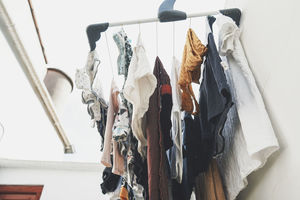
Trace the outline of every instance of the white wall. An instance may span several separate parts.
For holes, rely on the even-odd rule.
[[[247,57],[263,97],[275,131],[280,143],[281,149],[268,162],[266,166],[249,177],[249,187],[241,193],[239,199],[244,200],[283,200],[281,199],[295,200],[300,198],[300,144],[299,146],[300,136],[299,116],[300,108],[300,77],[299,53],[300,39],[299,41],[300,29],[299,24],[300,14],[299,10],[300,2],[296,0],[227,0],[226,7],[239,7],[243,9],[242,24],[243,32],[241,38]]]
[[[41,197],[41,200],[94,200],[99,199],[104,200],[109,198],[108,195],[103,195],[101,191],[100,184],[102,181],[102,169],[98,166],[100,165],[71,163],[65,164],[57,162],[23,162],[8,160],[1,160],[0,171],[0,184],[25,185],[44,185]]]

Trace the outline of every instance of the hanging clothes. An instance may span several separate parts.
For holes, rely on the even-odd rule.
[[[120,103],[119,110],[116,116],[115,121],[113,127],[113,139],[117,142],[123,142],[127,141],[127,137],[130,132],[130,123],[129,114],[126,106],[122,103]]]
[[[216,161],[217,160],[212,160],[212,161],[209,166],[207,171],[203,173],[199,174],[195,180],[195,188],[196,200],[226,200],[225,196],[222,182],[218,167]]]
[[[213,34],[210,27],[207,39],[207,46],[203,45],[192,29],[188,30],[181,66],[177,60],[173,58],[171,77],[171,81],[158,56],[155,61],[155,65],[152,74],[140,34],[136,46],[132,52],[130,42],[123,29],[113,36],[119,50],[118,62],[118,74],[125,77],[123,88],[120,92],[114,82],[111,83],[111,92],[108,106],[103,99],[101,85],[96,80],[99,75],[98,68],[100,62],[95,51],[91,51],[85,68],[78,70],[76,74],[76,86],[83,90],[82,95],[83,102],[88,105],[88,111],[101,136],[105,138],[101,161],[106,167],[101,186],[103,193],[115,191],[111,199],[138,199],[163,200],[174,199],[187,200],[191,198],[194,188],[197,200],[234,200],[247,183],[247,176],[253,171],[263,166],[269,156],[279,148],[278,144],[260,94],[244,54],[239,38],[239,29],[230,18],[220,15],[215,23],[219,28],[218,34]],[[200,87],[199,104],[196,99],[192,87],[192,82],[199,84],[201,67],[206,54]],[[127,184],[120,184],[119,174],[123,177]],[[182,123],[180,109],[186,112]],[[144,198],[141,194],[140,184],[144,189]],[[224,193],[222,178],[227,186]],[[215,42],[219,41],[219,53]],[[167,149],[169,157],[169,164],[167,160]],[[118,181],[119,187],[114,190]],[[139,197],[135,198],[135,190]]]
[[[142,186],[144,191],[143,192],[143,196],[145,200],[148,200],[149,198],[148,185],[148,176],[147,159],[143,159],[137,151],[137,142],[136,138],[132,138],[133,143],[135,146],[132,145],[130,146],[135,147],[135,151],[132,151],[132,155],[131,156],[130,161],[128,164],[128,169],[133,172],[136,178],[135,179],[136,183]]]
[[[201,144],[199,149],[201,156],[197,164],[199,171],[206,171],[211,160],[214,155],[221,153],[223,149],[225,144],[223,139],[222,132],[228,111],[233,104],[231,95],[230,91],[223,68],[221,64],[221,58],[220,58],[214,41],[213,34],[210,32],[208,35],[208,51],[203,72],[203,79],[200,86],[200,96],[199,101],[200,111],[200,124]],[[221,138],[221,147],[219,147],[218,142]]]
[[[114,40],[118,48],[119,52],[118,59],[117,57],[118,73],[120,75],[124,75],[125,78],[127,78],[128,74],[128,69],[132,54],[130,42],[127,37],[126,33],[125,33],[124,29],[121,29],[121,30],[114,34],[113,37]]]
[[[101,119],[100,121],[96,121],[97,125],[97,129],[101,137],[101,142],[100,151],[103,151],[104,143],[104,137],[106,124],[107,118],[107,107],[104,108],[102,105],[100,109],[101,115]]]
[[[203,61],[203,57],[207,54],[207,48],[201,42],[196,35],[194,31],[190,28],[187,33],[185,46],[184,47],[183,57],[182,59],[180,75],[178,83],[182,91],[182,110],[183,110],[189,113],[193,113],[194,109],[193,101],[197,111],[193,114],[199,114],[199,105],[195,97],[192,87],[191,83],[193,82],[199,84],[200,74],[201,70],[200,68]]]
[[[102,88],[99,80],[100,78],[99,67],[100,69],[100,61],[98,57],[96,50],[89,52],[86,64],[84,68],[78,69],[76,70],[75,79],[75,84],[77,88],[82,90],[82,102],[87,105],[87,109],[88,113],[91,117],[92,121],[93,128],[96,122],[98,130],[101,137],[101,150],[103,149],[104,137],[104,129],[106,121],[107,105],[104,99],[103,94]]]
[[[132,106],[124,97],[123,93],[124,83],[122,89],[120,92],[121,101],[119,104],[119,110],[114,123],[113,128],[113,139],[117,142],[120,153],[124,158],[126,160],[127,155],[130,150],[129,146],[131,138],[131,126],[130,128],[132,110]],[[128,68],[131,60],[132,52],[130,42],[124,30],[122,29],[113,35],[113,38],[119,50],[119,54],[117,62],[118,70],[118,75],[124,75],[124,79],[127,80]]]
[[[184,193],[182,199],[186,200],[190,199],[194,186],[196,190],[196,199],[225,199],[222,182],[219,176],[219,172],[214,161],[211,160],[214,154],[219,153],[216,145],[218,140],[218,136],[221,132],[226,119],[226,116],[232,104],[231,96],[222,67],[221,68],[220,60],[211,32],[208,35],[208,50],[202,77],[202,81],[200,87],[200,97],[199,99],[200,113],[193,116],[186,112],[184,118],[183,128],[184,132],[184,151],[183,174],[183,178],[180,192]],[[175,193],[173,189],[173,196],[180,196]],[[201,192],[199,195],[199,189]]]
[[[128,149],[126,146],[128,146],[128,144],[126,145],[125,142],[130,142],[128,136],[130,134],[131,130],[130,124],[132,112],[132,105],[124,98],[123,91],[125,83],[126,80],[128,75],[128,71],[132,55],[132,51],[130,43],[130,41],[127,36],[123,28],[121,30],[114,34],[113,38],[119,50],[119,55],[117,60],[118,72],[119,75],[124,75],[124,79],[125,79],[122,90],[120,92],[120,96],[122,100],[120,104],[119,112],[118,113],[116,122],[114,125],[114,131],[113,138],[118,142],[121,147],[121,154],[125,155],[127,153]]]
[[[199,151],[199,146],[201,146],[201,135],[199,131],[200,127],[199,117],[194,115],[194,119],[191,114],[185,112],[185,114],[183,126],[184,138],[183,142],[184,146],[183,172],[182,183],[180,184],[177,182],[173,182],[172,188],[173,192],[173,200],[190,200],[192,196],[194,187],[196,195],[196,200],[225,200],[225,197],[222,183],[215,159],[211,161],[207,169],[203,172],[199,170],[198,166],[198,162],[201,162],[201,151]]]
[[[196,190],[196,199],[206,200],[208,199],[225,200],[222,181],[221,181],[218,169],[214,160],[212,160],[213,155],[218,152],[218,147],[216,149],[217,139],[223,128],[228,111],[232,105],[232,101],[230,91],[226,82],[226,78],[223,71],[211,32],[208,35],[208,51],[203,72],[203,76],[200,88],[200,97],[199,101],[201,114],[193,116],[185,112],[184,123],[184,160],[182,190],[184,195],[183,199],[190,199],[194,186]]]
[[[131,120],[132,114],[132,104],[129,102],[127,100],[124,96],[123,92],[128,75],[129,67],[132,57],[133,51],[130,43],[131,41],[127,36],[127,35],[123,29],[120,29],[122,30],[118,32],[113,35],[113,38],[119,50],[119,54],[117,62],[118,66],[118,74],[120,75],[124,75],[124,79],[125,79],[120,95],[122,99],[122,101],[127,108],[129,113],[129,117]]]
[[[82,95],[82,102],[88,105],[88,112],[90,115],[93,122],[102,120],[101,119],[100,106],[107,107],[106,103],[103,97],[103,94],[101,85],[99,85],[99,81],[95,78],[97,77],[98,79],[98,70],[100,61],[98,58],[96,51],[94,51],[89,53],[87,63],[85,67],[86,68],[78,69],[77,68],[75,82],[78,89],[82,89],[83,90]]]
[[[109,167],[113,167],[112,171],[114,174],[121,175],[124,173],[124,159],[121,155],[119,151],[117,142],[114,140],[112,140],[112,132],[113,124],[115,120],[115,116],[117,113],[119,109],[119,102],[118,97],[119,91],[114,81],[115,80],[112,80],[111,87],[111,92],[109,102],[108,112],[107,117],[107,121],[105,133],[104,148],[101,160],[101,162],[104,166]],[[112,166],[111,159],[111,150],[113,154],[113,164]]]
[[[114,192],[117,188],[120,183],[121,179],[122,178],[118,175],[112,173],[112,168],[110,168],[106,167],[103,171],[102,176],[103,183],[101,183],[101,189],[103,194],[110,193],[110,192]]]
[[[279,149],[278,141],[275,135],[269,118],[265,108],[263,100],[255,82],[253,75],[249,67],[243,48],[239,39],[240,35],[240,31],[232,19],[223,15],[219,15],[213,27],[215,34],[219,42],[219,52],[223,59],[223,64],[227,70],[229,83],[233,96],[235,102],[235,106],[229,114],[225,125],[224,134],[230,147],[226,147],[222,156],[217,160],[220,167],[220,171],[226,186],[226,195],[228,200],[234,200],[242,189],[246,188],[247,182],[247,176],[254,171],[264,166],[269,156]]]
[[[183,171],[182,184],[180,185],[175,184],[175,186],[173,189],[173,196],[175,200],[179,200],[181,199],[186,200],[190,200],[192,192],[195,185],[195,179],[202,170],[198,167],[201,163],[201,157],[204,156],[200,153],[204,153],[200,150],[202,144],[202,140],[200,132],[200,126],[199,115],[195,115],[194,118],[190,113],[184,112],[184,118],[182,126],[183,128],[183,151],[184,155],[183,164]]]
[[[142,43],[141,36],[139,33],[137,44],[133,51],[133,54],[128,73],[128,77],[125,84],[123,92],[125,97],[133,106],[132,123],[131,121],[132,130],[134,135],[138,140],[138,150],[142,157],[146,158],[146,152],[145,148],[147,144],[147,141],[145,135],[145,120],[144,115],[148,109],[149,105],[149,98],[153,93],[156,86],[156,80],[155,76],[151,73],[151,69],[146,54],[145,49]]]
[[[120,194],[122,186],[123,180],[123,179],[121,176],[118,182],[117,188],[111,193],[110,192],[110,196],[109,200],[120,200]]]
[[[136,200],[146,200],[149,198],[144,194],[144,190],[147,190],[149,189],[147,188],[144,189],[142,185],[141,184],[137,184],[136,182],[132,184],[132,191],[131,189],[133,196],[132,194],[133,198],[131,199]]]
[[[129,200],[128,191],[126,187],[124,186],[122,186],[120,192],[120,199],[123,200]]]
[[[137,200],[133,192],[134,192],[132,188],[123,178],[122,180],[122,185],[120,189],[119,198],[121,200]]]
[[[148,190],[147,167],[147,162],[145,159],[143,160],[138,152],[138,142],[136,138],[133,134],[131,125],[133,116],[133,105],[125,98],[125,94],[130,86],[131,88],[130,82],[134,78],[137,63],[130,65],[132,57],[136,60],[137,55],[140,56],[140,45],[137,45],[137,51],[135,51],[134,55],[131,47],[130,40],[127,36],[123,29],[112,36],[116,43],[120,53],[117,60],[118,66],[118,71],[119,75],[124,75],[125,82],[124,80],[123,88],[120,93],[122,99],[122,103],[119,110],[120,116],[124,119],[119,121],[125,129],[122,129],[128,131],[127,137],[122,137],[116,138],[119,143],[119,146],[121,146],[121,153],[126,159],[127,168],[126,169],[126,175],[127,179],[132,184],[136,200],[144,199],[148,199]],[[128,112],[124,110],[126,106]],[[129,79],[127,82],[128,75],[129,74]],[[123,107],[123,111],[121,111],[121,107]],[[134,70],[129,70],[130,67]],[[128,113],[128,118],[126,117],[127,113]],[[129,128],[127,130],[127,123]],[[138,84],[132,84],[135,86]],[[122,135],[126,135],[126,133]],[[136,61],[131,62],[133,63]],[[133,97],[136,98],[136,96]]]
[[[165,140],[168,134],[170,138],[170,134],[171,122],[170,117],[172,106],[172,102],[170,81],[169,77],[164,68],[159,58],[157,56],[155,63],[153,73],[157,80],[156,88],[154,92],[150,98],[149,104],[149,108],[146,114],[147,123],[146,121],[147,144],[148,148],[147,149],[148,173],[149,197],[150,200],[168,200],[168,180],[166,170],[166,164],[167,160],[165,150]]]
[[[169,150],[170,172],[171,177],[172,179],[176,179],[179,184],[182,180],[183,166],[182,141],[182,137],[181,116],[181,92],[178,83],[180,68],[180,64],[178,60],[174,57],[173,58],[173,59],[171,71],[171,77],[172,97],[172,101],[173,103],[171,119],[172,119],[172,139],[174,143],[173,147]]]

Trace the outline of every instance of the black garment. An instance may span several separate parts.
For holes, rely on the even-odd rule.
[[[191,115],[192,114],[185,113],[184,122],[184,126],[185,128],[183,141],[185,149],[185,156],[187,164],[188,180],[193,180],[193,177],[197,176],[198,174],[204,170],[203,168],[199,168],[200,165],[204,156],[205,151],[203,151],[203,144],[201,136],[200,131],[201,130],[199,120],[199,116],[194,116],[194,120]]]
[[[182,124],[183,130],[183,153],[184,157],[183,162],[183,177],[181,186],[176,185],[178,191],[184,191],[182,199],[186,200],[190,199],[193,187],[195,186],[195,178],[201,173],[207,170],[213,156],[220,152],[216,144],[217,144],[218,137],[221,133],[229,110],[232,105],[232,100],[231,95],[221,63],[221,60],[215,45],[212,33],[208,34],[208,53],[205,62],[205,67],[203,71],[203,79],[200,86],[200,100],[199,98],[200,113],[193,118],[190,114],[186,113]],[[173,196],[177,192],[173,190]]]
[[[184,186],[183,183],[178,183],[177,180],[173,179],[171,180],[172,182],[172,192],[173,200],[190,200],[190,198],[185,198],[185,193],[187,192],[183,186]]]
[[[106,167],[103,172],[102,179],[103,179],[103,183],[101,185],[102,193],[105,194],[109,192],[111,192],[115,191],[118,186],[121,176],[117,175],[112,173],[112,168],[110,168]]]
[[[132,171],[133,173],[136,177],[136,182],[142,186],[143,186],[144,191],[143,192],[144,199],[147,200],[149,199],[148,186],[148,174],[147,163],[147,159],[145,159],[143,160],[139,153],[137,149],[138,143],[137,139],[134,137],[132,137],[130,146],[132,151],[132,155],[133,157],[131,161],[130,161],[128,165],[129,171]]]
[[[195,178],[203,169],[199,169],[199,164],[202,160],[200,159],[205,155],[202,155],[203,152],[201,147],[202,143],[202,140],[200,132],[200,125],[199,116],[194,116],[194,119],[190,113],[185,112],[184,119],[182,123],[183,135],[183,175],[181,184],[175,183],[173,181],[173,194],[174,200],[189,200],[191,196],[193,188],[195,184]]]
[[[201,146],[201,140],[200,127],[199,116],[192,117],[192,115],[186,112],[185,113],[184,120],[182,121],[183,143],[183,171],[182,182],[181,184],[174,180],[172,182],[172,192],[174,200],[190,200],[193,188],[195,184],[195,178],[199,172],[197,163],[201,162],[200,158],[201,158],[199,149]]]
[[[101,119],[100,121],[96,121],[97,127],[97,129],[101,137],[101,144],[100,151],[103,151],[104,141],[104,136],[106,124],[107,118],[107,108],[105,108],[101,106],[100,110],[101,112]]]
[[[161,131],[163,135],[163,138],[165,150],[166,150],[170,149],[173,145],[173,142],[171,136],[171,130],[172,126],[171,117],[172,105],[173,107],[172,98],[172,94],[165,91],[161,91],[162,95],[161,96],[161,102],[160,121]]]
[[[211,160],[213,156],[222,152],[224,147],[224,140],[221,134],[226,120],[228,111],[233,104],[231,95],[230,91],[224,72],[221,62],[214,40],[213,34],[209,32],[208,39],[208,53],[205,62],[205,67],[203,73],[203,79],[201,83],[200,90],[200,97],[199,101],[200,111],[200,122],[201,146],[200,151],[196,151],[200,156],[199,162],[194,164],[202,171],[206,171]],[[220,152],[217,142],[220,136],[223,142],[223,146]]]

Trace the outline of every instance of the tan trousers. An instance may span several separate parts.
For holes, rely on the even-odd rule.
[[[199,200],[226,200],[223,188],[222,180],[221,179],[216,161],[217,160],[212,160],[211,165],[210,163],[208,170],[204,173],[202,173],[196,177],[195,188],[196,199]]]

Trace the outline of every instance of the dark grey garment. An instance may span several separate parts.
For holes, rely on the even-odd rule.
[[[221,62],[214,40],[213,34],[209,32],[208,37],[208,53],[205,62],[205,67],[203,73],[203,79],[201,83],[200,90],[199,107],[200,105],[200,123],[201,145],[199,148],[200,162],[196,163],[195,164],[199,171],[200,172],[206,171],[211,160],[214,155],[220,154],[223,150],[225,144],[224,141],[224,137],[222,136],[222,132],[227,116],[228,111],[233,104],[231,94]],[[216,143],[221,138],[222,143],[221,147]]]
[[[198,163],[202,161],[200,160],[201,156],[199,153],[203,153],[198,149],[201,145],[201,139],[199,118],[197,115],[193,118],[191,114],[185,112],[184,119],[182,123],[183,141],[183,170],[182,183],[179,183],[175,180],[173,180],[172,185],[172,192],[174,200],[190,200],[193,189],[195,185],[195,177],[199,174]]]
[[[100,151],[103,151],[104,143],[104,136],[106,124],[107,118],[107,106],[106,108],[102,107],[100,107],[101,113],[101,119],[100,121],[96,121],[97,127],[97,129],[101,137],[101,144]]]

